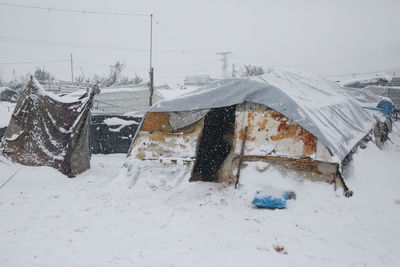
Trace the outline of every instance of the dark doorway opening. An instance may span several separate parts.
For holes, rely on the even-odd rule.
[[[217,173],[232,148],[235,120],[235,113],[236,105],[232,106],[212,109],[205,117],[204,122],[204,127],[197,154],[197,159],[192,174],[191,181],[205,181],[214,182],[218,180]]]

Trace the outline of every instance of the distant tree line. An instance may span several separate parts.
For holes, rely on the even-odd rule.
[[[107,87],[115,85],[126,85],[139,84],[143,82],[143,78],[136,74],[132,77],[127,76],[123,75],[123,71],[126,65],[122,62],[118,61],[110,66],[109,76],[103,76],[96,74],[91,78],[86,77],[82,74],[75,77],[74,81],[82,85],[91,83],[95,83],[99,82],[101,87]],[[44,68],[36,67],[36,68],[32,76],[37,80],[42,83],[50,83],[55,81],[55,76],[49,71]],[[0,74],[0,86],[7,86],[13,89],[17,90],[22,89],[32,74],[28,74],[22,77],[7,82],[3,80]]]
[[[259,75],[265,74],[265,72],[262,66],[256,66],[252,65],[248,64],[250,65],[244,65],[243,68],[241,76],[244,77],[258,76]]]
[[[95,83],[99,82],[102,87],[107,87],[115,85],[120,85],[139,84],[143,82],[143,80],[139,75],[135,74],[135,76],[131,78],[131,77],[123,75],[122,74],[126,66],[123,62],[118,61],[114,64],[110,65],[110,71],[108,76],[102,76],[95,74],[92,79],[91,82]],[[79,79],[83,79],[83,77],[78,77]]]
[[[91,78],[93,79],[86,79],[82,76],[75,77],[75,81],[79,83],[97,83],[97,82],[103,87],[107,87],[115,85],[122,85],[139,84],[143,82],[143,79],[137,74],[135,74],[132,78],[128,76],[122,74],[126,66],[123,62],[117,61],[117,62],[111,65],[110,66],[110,71],[108,76],[101,76],[97,74],[96,74]]]

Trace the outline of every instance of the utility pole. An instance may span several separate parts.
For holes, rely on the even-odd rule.
[[[154,70],[152,66],[152,28],[153,18],[153,14],[150,14],[150,62],[149,81],[149,106],[152,106],[153,101],[152,101],[154,90]]]
[[[216,54],[221,56],[220,61],[222,61],[222,78],[228,78],[229,75],[228,70],[228,55],[232,54],[232,52],[218,52],[220,53],[216,53]]]
[[[70,58],[71,72],[71,82],[75,81],[74,80],[73,75],[73,60],[72,53],[70,54]]]
[[[82,67],[80,67],[80,70],[83,76],[83,82],[86,83],[86,80],[85,75],[83,71]]]

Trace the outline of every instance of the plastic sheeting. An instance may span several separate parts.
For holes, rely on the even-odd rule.
[[[169,120],[171,127],[175,130],[185,127],[192,124],[197,121],[198,121],[204,117],[209,111],[210,110],[200,110],[196,111],[178,112],[170,112],[169,115]]]
[[[223,107],[248,102],[262,104],[281,113],[295,122],[311,133],[330,150],[334,157],[335,162],[340,163],[356,144],[373,128],[375,121],[367,112],[363,110],[358,101],[342,92],[342,88],[335,83],[312,75],[284,70],[272,71],[267,74],[249,79],[228,79],[215,82],[190,93],[174,99],[160,102],[150,108],[148,112],[170,112],[189,111]]]
[[[90,110],[94,94],[98,92],[98,87],[96,86],[87,94],[79,99],[77,98],[62,98],[55,95],[44,90],[37,81],[33,79],[28,84],[21,94],[13,113],[1,144],[4,154],[14,161],[24,165],[33,166],[50,166],[57,169],[64,174],[73,177],[86,170],[90,167],[89,126]]]
[[[256,192],[256,195],[253,200],[252,203],[255,207],[261,208],[272,209],[287,209],[286,200],[295,199],[296,199],[296,195],[295,192],[291,191],[280,191],[275,189],[269,188],[267,188]]]

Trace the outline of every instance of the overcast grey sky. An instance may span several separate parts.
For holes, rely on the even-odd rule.
[[[266,67],[281,66],[323,75],[359,72],[369,72],[400,67],[400,16],[400,0],[245,0],[239,1],[203,0],[199,1],[169,0],[139,1],[117,0],[110,1],[90,0],[0,0],[0,2],[58,8],[133,13],[154,14],[155,18],[174,40],[170,38],[156,22],[154,26],[154,57],[155,77],[157,82],[181,82],[186,74],[208,74],[218,78],[221,74],[221,63],[215,53],[221,51],[231,51],[230,64],[254,64]],[[4,78],[11,78],[13,68],[18,76],[44,66],[61,79],[70,79],[69,62],[14,64],[7,63],[67,60],[73,52],[75,75],[84,74],[91,77],[94,73],[107,74],[109,65],[117,60],[125,61],[127,68],[124,74],[132,76],[136,73],[146,77],[149,64],[149,17],[116,16],[66,13],[4,6],[0,6],[0,70]]]

